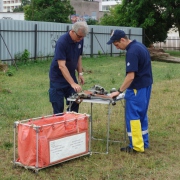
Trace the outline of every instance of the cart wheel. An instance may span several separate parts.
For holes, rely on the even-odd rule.
[[[86,156],[89,158],[91,157],[92,153],[90,153]]]
[[[35,174],[38,175],[38,170],[35,170]]]
[[[14,170],[16,167],[16,165],[14,163],[12,167]]]

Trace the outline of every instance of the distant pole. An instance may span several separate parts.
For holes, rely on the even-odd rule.
[[[91,28],[91,57],[93,57],[93,28]]]
[[[35,44],[34,49],[35,47],[34,52],[34,60],[36,60],[37,56],[37,24],[35,24]]]
[[[12,61],[13,61],[16,68],[17,71],[18,69],[16,63],[11,54],[6,44],[2,35],[1,36],[1,32],[0,35],[6,47],[8,52],[11,57]]]
[[[113,45],[111,44],[110,56],[112,57]],[[111,30],[111,35],[113,32],[113,30]]]

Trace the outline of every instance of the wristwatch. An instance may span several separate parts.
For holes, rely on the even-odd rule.
[[[118,89],[118,91],[120,94],[124,92],[119,90],[121,89]]]
[[[78,74],[81,76],[83,76],[83,72],[82,72]]]

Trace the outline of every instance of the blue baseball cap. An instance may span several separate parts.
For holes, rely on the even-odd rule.
[[[119,40],[124,37],[126,36],[125,32],[121,30],[114,30],[111,35],[111,37],[109,41],[108,40],[107,44],[112,44],[114,41]]]

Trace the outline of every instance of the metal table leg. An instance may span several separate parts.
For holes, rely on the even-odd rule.
[[[109,146],[109,140],[110,142],[109,137],[109,132],[110,128],[109,125],[110,127],[111,112],[111,103],[108,104],[108,115],[106,125],[106,131],[107,129],[106,135],[106,139],[101,139],[93,137],[93,121],[92,117],[93,113],[92,112],[93,112],[92,107],[93,103],[91,103],[91,135],[91,139],[97,140],[106,141],[106,152],[102,153],[104,152],[91,152],[93,153],[108,154]]]

